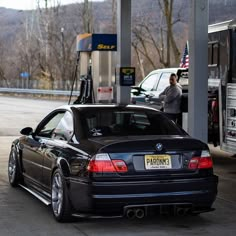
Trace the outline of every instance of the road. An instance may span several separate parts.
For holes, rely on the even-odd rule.
[[[45,100],[27,99],[22,98],[6,97],[0,97],[0,106],[1,110],[0,123],[0,136],[6,136],[19,135],[19,130],[27,126],[35,127],[38,122],[47,114],[56,107],[66,104],[62,101],[55,101],[49,102]]]
[[[47,207],[32,196],[20,188],[11,188],[8,183],[7,174],[7,163],[10,144],[19,133],[20,129],[26,126],[30,126],[35,127],[38,122],[52,109],[63,104],[63,102],[47,101],[20,98],[0,97],[0,108],[1,112],[0,121],[0,236],[17,235],[27,236],[31,235],[38,236],[68,235],[87,236],[141,236],[194,235],[236,235],[236,229],[236,159],[232,158],[228,154],[212,148],[214,159],[216,172],[220,177],[219,193],[216,201],[214,205],[216,211],[208,213],[195,217],[159,217],[147,218],[140,220],[116,219],[79,219],[72,223],[60,224],[54,220],[49,207]]]

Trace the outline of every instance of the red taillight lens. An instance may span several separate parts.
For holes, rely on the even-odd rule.
[[[198,168],[201,169],[212,168],[213,166],[212,158],[210,156],[208,157],[202,157],[198,160],[200,160],[199,163]]]
[[[104,153],[105,154],[98,154],[93,157],[89,163],[87,168],[89,172],[94,172],[99,173],[104,172],[108,173],[115,172],[127,172],[128,169],[127,168],[126,163],[122,160],[111,160],[108,154]]]
[[[197,169],[198,168],[199,158],[200,157],[195,157],[191,158],[191,159],[188,166],[189,169]]]
[[[208,169],[213,167],[213,162],[211,157],[209,151],[202,151],[201,157],[192,157],[189,163],[188,168],[191,169]]]
[[[116,171],[111,161],[107,161],[103,160],[105,161],[98,160],[100,161],[95,160],[91,160],[88,166],[89,173],[90,172],[116,172]]]
[[[117,172],[127,172],[128,170],[126,164],[123,160],[112,160],[112,162]]]

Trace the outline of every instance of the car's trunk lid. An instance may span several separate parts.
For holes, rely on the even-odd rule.
[[[193,176],[199,174],[198,170],[189,170],[188,166],[191,158],[195,156],[201,156],[201,152],[208,149],[207,145],[198,140],[190,138],[189,136],[158,136],[136,137],[129,136],[121,138],[113,137],[109,139],[98,138],[93,140],[98,143],[103,145],[98,152],[102,153],[106,153],[110,156],[111,160],[123,160],[126,164],[128,168],[128,171],[124,173],[119,173],[118,177],[125,178],[139,177],[141,178],[160,177],[158,178],[174,177]]]

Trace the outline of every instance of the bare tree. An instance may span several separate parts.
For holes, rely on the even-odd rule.
[[[0,81],[3,87],[4,86],[9,87],[9,84],[7,78],[5,74],[5,68],[6,64],[5,59],[5,51],[6,51],[2,44],[0,42],[0,55],[1,53],[0,62]]]
[[[84,0],[82,12],[82,16],[83,26],[84,33],[92,33],[93,31],[93,23],[92,6],[92,2],[89,2],[89,0]]]
[[[71,80],[72,74],[72,69],[76,61],[75,57],[76,55],[75,50],[75,45],[76,36],[78,31],[78,27],[74,25],[68,25],[68,22],[63,18],[67,15],[66,12],[66,7],[61,6],[59,1],[55,2],[55,0],[50,6],[47,4],[51,1],[45,0],[45,8],[41,9],[38,3],[38,26],[37,39],[38,44],[42,50],[38,53],[38,57],[39,67],[41,70],[41,74],[44,78],[49,80],[53,89],[55,82],[60,83],[57,88],[63,89],[67,87],[67,82]],[[74,22],[80,22],[77,18]]]
[[[173,31],[173,27],[176,23],[180,21],[180,12],[179,12],[177,17],[174,21],[173,18],[173,6],[174,0],[158,0],[158,4],[165,18],[166,25],[167,31],[166,30],[167,42],[167,50],[171,50],[170,49],[171,46],[173,51],[175,62],[175,63],[179,61],[179,59],[180,53],[175,40]],[[170,64],[170,51],[168,51],[167,56],[167,63]]]
[[[112,33],[116,33],[116,26],[117,12],[117,1],[116,0],[112,0]]]
[[[138,49],[138,45],[137,40],[136,42],[132,42],[132,45],[135,52],[135,54],[137,58],[138,63],[140,70],[142,78],[146,77],[145,76],[145,72],[143,64],[143,60],[140,54],[140,50]]]
[[[174,18],[174,13],[173,8],[174,0],[157,0],[157,5],[155,6],[159,9],[159,16],[158,14],[154,20],[152,15],[148,16],[141,16],[136,18],[132,31],[133,35],[133,41],[132,46],[137,55],[141,56],[149,65],[151,69],[155,69],[159,67],[165,67],[176,66],[179,62],[180,58],[180,54],[177,43],[173,28],[177,23],[181,21],[180,16],[180,12],[183,8],[180,8],[178,14]],[[141,68],[143,74],[144,69]]]

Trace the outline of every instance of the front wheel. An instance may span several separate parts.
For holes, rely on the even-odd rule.
[[[53,214],[56,220],[60,222],[67,222],[71,220],[72,219],[71,210],[71,205],[69,200],[67,187],[63,176],[60,170],[58,168],[54,173],[52,178],[51,193],[51,198],[52,208]]]
[[[12,187],[17,187],[20,182],[21,182],[22,176],[20,170],[18,161],[19,153],[16,147],[14,146],[12,146],[11,151],[9,156],[8,169],[8,173],[9,183],[10,183]]]

